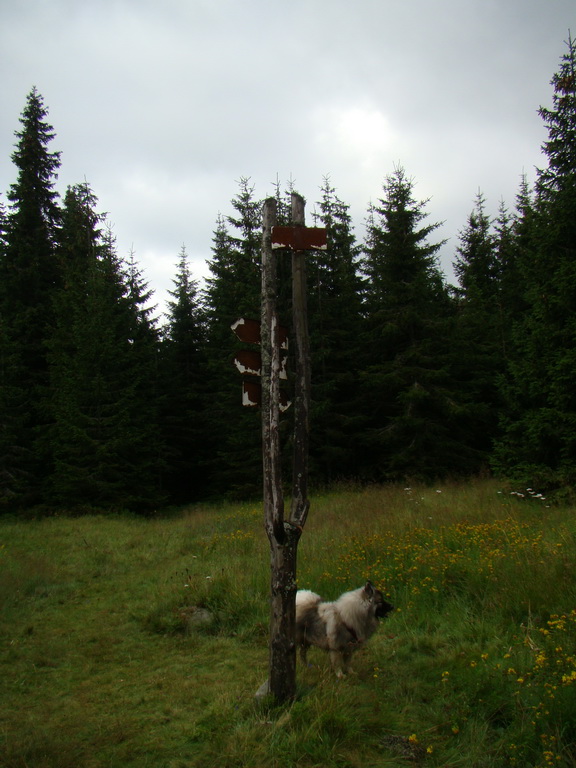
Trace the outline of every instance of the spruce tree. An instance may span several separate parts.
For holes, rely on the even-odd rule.
[[[570,36],[559,69],[552,79],[552,108],[541,107],[539,111],[547,130],[548,138],[543,147],[548,166],[538,171],[534,203],[524,224],[523,246],[519,253],[519,264],[526,308],[514,329],[514,357],[509,361],[508,374],[503,390],[508,402],[503,422],[504,434],[494,453],[494,466],[501,473],[542,489],[573,489],[576,485],[576,406],[573,383],[576,378],[576,358],[574,342],[576,331],[576,47]]]
[[[469,216],[466,227],[460,232],[460,244],[457,250],[457,258],[453,265],[455,273],[458,278],[462,294],[465,298],[467,304],[474,304],[488,308],[495,299],[497,274],[497,268],[494,237],[491,232],[491,220],[485,212],[485,199],[481,192],[478,192],[474,209]]]
[[[20,347],[24,364],[31,377],[45,373],[45,353],[43,347],[51,314],[51,301],[54,290],[60,283],[60,272],[55,250],[60,213],[54,188],[60,163],[60,152],[48,152],[48,145],[56,135],[46,120],[48,112],[41,97],[34,88],[28,96],[26,105],[21,117],[22,129],[15,134],[18,140],[12,159],[18,171],[17,179],[7,194],[10,206],[6,222],[6,245],[0,265],[0,287],[3,311],[13,337]]]
[[[15,349],[15,345],[11,343],[5,319],[0,311],[0,512],[19,500],[30,480],[30,453],[26,446],[31,437],[27,428],[30,409],[27,402],[25,389],[20,386],[21,367]]]
[[[454,270],[459,280],[455,337],[453,343],[453,376],[459,390],[461,403],[466,404],[461,420],[468,434],[467,445],[476,452],[477,466],[470,469],[485,468],[497,431],[499,410],[499,396],[497,381],[503,370],[503,339],[504,317],[501,305],[499,256],[506,257],[509,228],[506,210],[501,208],[499,223],[499,238],[493,231],[493,223],[485,211],[485,199],[479,191],[465,227],[460,233]]]
[[[155,365],[154,330],[146,323],[146,311],[140,310],[143,289],[133,264],[127,270],[116,254],[114,238],[109,228],[102,231],[103,216],[95,212],[96,199],[88,185],[84,184],[67,189],[58,252],[62,260],[64,279],[54,301],[54,329],[48,344],[50,395],[47,404],[52,421],[49,438],[54,465],[47,497],[51,503],[70,508],[92,508],[149,510],[162,501],[160,493],[159,448],[156,436],[158,425],[155,419]]]
[[[100,273],[102,217],[95,212],[96,199],[88,185],[68,188],[64,200],[58,254],[63,266],[63,285],[54,298],[54,327],[48,345],[50,384],[49,410],[51,414],[50,446],[54,461],[48,496],[50,502],[73,506],[93,503],[97,506],[107,495],[101,492],[101,452],[103,413],[103,374],[99,371],[103,357],[103,341],[107,336],[100,308],[97,303]],[[112,354],[108,353],[106,363],[112,366]]]
[[[164,486],[173,503],[186,503],[198,500],[207,490],[206,468],[208,464],[207,446],[211,429],[206,384],[205,322],[197,280],[193,279],[186,250],[184,244],[180,250],[173,290],[169,292],[171,299],[168,303],[167,322],[164,328],[161,355],[162,401],[162,434],[166,449],[166,467],[164,475]]]
[[[511,340],[511,327],[519,312],[519,304],[517,298],[521,293],[518,289],[519,279],[517,264],[517,258],[518,250],[514,217],[509,212],[506,206],[502,200],[498,213],[498,217],[494,223],[494,234],[496,265],[497,299],[497,309],[500,347],[503,363],[508,356]]]
[[[530,187],[524,174],[516,197],[516,207],[512,226],[515,257],[510,265],[511,269],[505,269],[503,275],[504,290],[507,290],[506,282],[510,294],[516,288],[516,306],[518,313],[527,308],[524,282],[527,272],[533,262],[532,255],[536,247],[537,233],[536,207],[534,197],[534,191]],[[511,296],[508,305],[512,301]]]
[[[358,383],[360,362],[358,343],[361,331],[362,311],[362,287],[358,263],[360,249],[356,241],[348,206],[340,200],[329,179],[325,177],[321,190],[321,197],[314,215],[315,225],[327,228],[327,249],[307,253],[308,306],[312,372],[311,457],[314,471],[312,477],[325,482],[358,476],[357,453],[354,447],[355,432],[359,427]]]
[[[381,480],[395,480],[409,478],[429,479],[466,469],[468,457],[462,446],[462,436],[458,422],[458,409],[451,386],[448,346],[451,306],[447,290],[436,261],[441,244],[428,241],[439,224],[424,224],[426,202],[417,202],[413,196],[414,182],[407,177],[403,168],[398,168],[384,181],[384,196],[369,212],[363,271],[366,278],[366,331],[364,341],[365,364],[362,373],[362,393],[367,422],[364,438],[359,444],[365,450],[364,460],[371,477]]]
[[[49,145],[56,135],[46,119],[48,112],[40,95],[35,88],[29,93],[21,118],[21,130],[16,132],[17,142],[12,158],[17,170],[17,179],[8,192],[9,209],[4,224],[5,231],[4,246],[0,255],[0,297],[2,365],[0,369],[2,396],[0,423],[5,425],[0,442],[0,456],[4,457],[4,495],[24,503],[37,500],[44,478],[50,470],[50,457],[44,454],[42,436],[47,425],[44,405],[47,383],[46,345],[52,322],[52,306],[54,293],[61,285],[61,274],[55,248],[60,215],[58,196],[54,188],[60,161],[60,152],[49,152]]]
[[[129,254],[127,262],[122,265],[122,274],[125,287],[125,308],[128,326],[128,358],[125,366],[130,373],[128,384],[128,400],[130,411],[127,434],[130,459],[128,466],[127,481],[131,484],[130,495],[134,500],[133,505],[145,512],[164,503],[166,496],[162,487],[165,464],[165,448],[159,425],[161,417],[161,393],[159,363],[160,355],[160,334],[154,314],[156,307],[152,302],[154,294],[148,284],[132,249]],[[105,242],[111,238],[111,233],[106,235]]]
[[[0,512],[17,496],[20,485],[18,480],[23,478],[15,460],[15,455],[18,450],[17,443],[22,430],[21,417],[19,397],[23,394],[21,389],[17,386],[19,378],[15,369],[14,350],[8,339],[8,330],[1,302],[0,307]],[[5,236],[6,230],[6,216],[4,206],[0,202],[0,264],[4,264],[6,244]]]
[[[261,281],[260,273],[262,213],[261,202],[254,198],[254,189],[247,179],[241,179],[237,196],[232,201],[236,216],[219,217],[213,240],[213,258],[208,262],[211,275],[206,279],[207,341],[207,380],[208,398],[206,409],[210,419],[211,431],[207,448],[211,456],[207,470],[210,476],[211,492],[218,495],[225,493],[239,497],[244,497],[261,493],[261,429],[258,409],[242,408],[241,380],[233,364],[234,355],[241,346],[231,330],[231,325],[240,317],[259,320]]]

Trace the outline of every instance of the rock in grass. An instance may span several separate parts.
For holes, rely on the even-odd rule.
[[[189,606],[181,609],[180,614],[184,624],[185,630],[187,634],[192,632],[196,629],[209,627],[214,623],[215,615],[210,611],[204,608],[197,606]]]
[[[268,679],[260,686],[255,695],[256,700],[259,701],[263,699],[270,694],[270,688],[269,681]]]

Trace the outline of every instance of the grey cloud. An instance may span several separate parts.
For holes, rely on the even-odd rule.
[[[87,178],[114,224],[121,254],[132,247],[160,301],[171,284],[180,245],[185,242],[199,275],[204,272],[217,212],[227,212],[241,175],[251,177],[260,197],[270,193],[272,181],[293,177],[312,208],[324,175],[329,174],[361,232],[368,202],[379,196],[383,179],[399,161],[415,179],[418,198],[432,197],[428,209],[432,221],[446,221],[440,236],[451,238],[442,255],[447,273],[460,231],[480,186],[493,214],[503,196],[512,207],[522,171],[533,177],[544,135],[537,107],[551,100],[550,78],[558,66],[570,25],[574,26],[574,0],[407,0],[401,3],[396,0],[295,0],[290,4],[256,0],[168,0],[161,4],[147,0],[31,0],[0,4],[0,69],[3,107],[0,117],[0,189],[5,190],[15,175],[9,158],[26,94],[34,84],[44,96],[57,137],[53,148],[62,150],[61,187]]]

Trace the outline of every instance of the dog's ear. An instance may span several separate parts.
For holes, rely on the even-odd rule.
[[[375,590],[374,586],[371,581],[367,581],[365,587],[364,586],[364,591],[367,596],[371,598],[375,595]]]

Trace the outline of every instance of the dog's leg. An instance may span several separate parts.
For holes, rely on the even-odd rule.
[[[331,663],[335,673],[338,678],[345,676],[345,672],[343,668],[344,667],[342,654],[338,651],[334,650],[330,650],[330,655]]]
[[[343,668],[344,674],[348,674],[350,667],[350,663],[352,658],[353,652],[352,650],[342,652]]]
[[[309,646],[305,645],[306,644],[301,644],[300,647],[300,657],[302,662],[304,666],[308,666],[307,661],[307,653]]]

